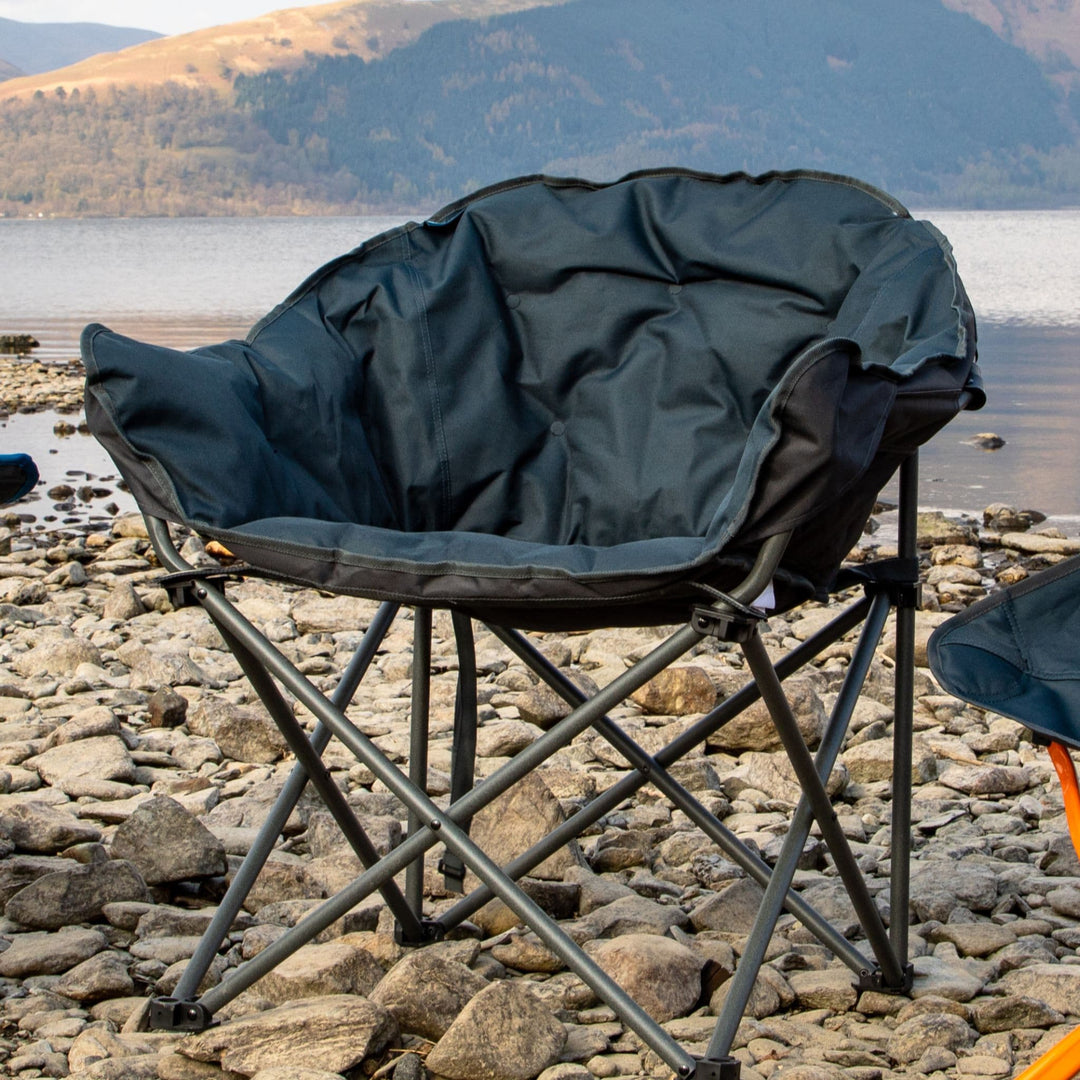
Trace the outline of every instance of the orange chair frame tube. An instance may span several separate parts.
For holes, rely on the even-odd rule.
[[[1071,1080],[1080,1070],[1080,1026],[1071,1032],[1019,1075],[1015,1080]],[[1049,754],[1062,786],[1067,823],[1073,846],[1080,859],[1080,789],[1074,764],[1066,746],[1052,741],[1049,745]]]

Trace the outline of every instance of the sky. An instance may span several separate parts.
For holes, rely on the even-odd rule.
[[[251,18],[280,8],[309,6],[326,0],[181,0],[47,0],[0,0],[0,17],[29,22],[93,22],[151,30],[166,34],[176,34]]]

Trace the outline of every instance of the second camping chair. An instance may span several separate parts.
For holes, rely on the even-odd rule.
[[[928,641],[929,664],[940,685],[948,692],[975,705],[1021,722],[1045,745],[1062,785],[1067,822],[1074,849],[1080,859],[1080,788],[1069,749],[1080,749],[1080,580],[1080,557],[1074,557],[978,601],[936,629]],[[1020,1075],[1017,1080],[1068,1080],[1080,1071],[1080,1027]]]

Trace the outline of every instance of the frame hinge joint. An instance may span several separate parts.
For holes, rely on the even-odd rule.
[[[177,999],[170,997],[151,998],[147,1017],[148,1027],[152,1030],[187,1032],[201,1032],[214,1024],[212,1013],[198,1001]]]
[[[695,1066],[693,1072],[686,1073],[684,1080],[740,1080],[740,1062],[734,1057],[727,1056],[719,1059],[700,1058],[695,1060]],[[678,1075],[683,1078],[681,1071]]]
[[[889,985],[885,980],[884,975],[880,967],[876,964],[871,970],[861,973],[855,984],[855,988],[860,992],[870,991],[894,995],[908,995],[913,987],[914,975],[913,964],[909,962],[902,966],[902,982],[898,985]]]
[[[399,945],[417,947],[436,943],[441,941],[445,938],[446,928],[438,920],[427,918],[419,919],[420,933],[418,937],[411,937],[407,935],[403,926],[399,923],[395,923],[394,940]]]

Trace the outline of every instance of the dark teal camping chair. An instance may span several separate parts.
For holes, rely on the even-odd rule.
[[[183,353],[134,341],[94,324],[83,333],[88,419],[138,499],[171,589],[208,611],[297,756],[297,767],[173,996],[155,1001],[150,1021],[159,1028],[200,1029],[227,1002],[377,889],[395,915],[402,941],[420,946],[458,928],[496,895],[684,1079],[737,1076],[730,1047],[780,911],[790,909],[852,970],[860,985],[902,991],[910,986],[906,921],[914,616],[919,587],[915,539],[917,448],[961,409],[980,405],[973,316],[945,239],[885,194],[855,180],[818,173],[714,176],[674,169],[639,173],[610,184],[532,176],[508,181],[460,200],[429,219],[384,233],[318,270],[245,338]],[[517,880],[649,782],[766,889],[760,911],[705,1057],[693,1058],[543,912]],[[302,790],[312,784],[367,867],[357,880],[216,987],[200,995],[198,986]],[[887,615],[898,617],[891,925],[886,928],[824,790]],[[672,776],[671,766],[761,696],[805,791],[772,870]],[[229,603],[227,580],[254,574],[384,601],[337,689],[327,698]],[[468,837],[472,816],[591,727],[630,763],[632,771],[526,852],[499,866]],[[473,623],[482,623],[575,708],[481,784],[472,783],[477,717]],[[753,680],[651,755],[608,716],[629,694],[709,637],[742,649]],[[413,739],[406,775],[344,715],[399,604],[414,607]],[[676,624],[680,628],[624,674],[589,698],[520,631]],[[450,610],[460,657],[450,809],[426,796],[428,670],[432,609]],[[332,734],[409,808],[408,838],[381,860],[319,757]],[[781,680],[861,624],[861,637],[816,759],[801,738]],[[866,945],[850,942],[790,887],[812,823],[817,821],[861,922]],[[822,632],[773,665],[758,632],[767,615],[854,586],[863,593]],[[842,571],[882,487],[901,470],[899,556]],[[435,919],[423,912],[423,854],[438,843],[447,884],[461,888],[467,868],[483,883]],[[219,541],[243,562],[223,569],[188,566],[172,543],[168,521]],[[282,688],[320,721],[309,740]]]

